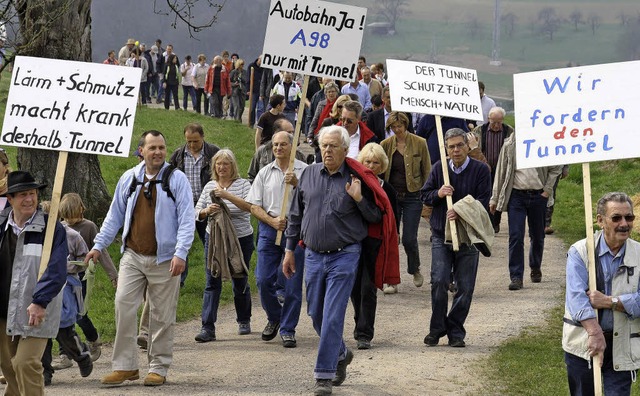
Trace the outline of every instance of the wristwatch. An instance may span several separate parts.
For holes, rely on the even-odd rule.
[[[619,303],[619,299],[616,297],[612,297],[611,302],[612,302],[611,307],[612,311],[616,311],[618,303]]]

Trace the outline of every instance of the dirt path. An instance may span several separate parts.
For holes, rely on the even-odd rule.
[[[446,337],[438,347],[428,348],[422,342],[427,333],[430,311],[430,291],[429,287],[430,249],[427,226],[422,221],[420,235],[422,265],[426,280],[422,288],[413,287],[411,275],[403,274],[399,294],[389,296],[379,293],[375,336],[372,349],[365,351],[356,350],[352,334],[353,325],[352,312],[348,310],[344,335],[349,347],[354,348],[355,358],[349,367],[347,381],[341,387],[334,387],[334,395],[446,395],[475,394],[482,382],[479,373],[473,372],[473,363],[488,356],[505,339],[517,335],[524,326],[540,323],[545,311],[556,303],[564,286],[564,263],[566,249],[556,237],[547,237],[543,269],[543,283],[532,285],[525,276],[525,289],[516,292],[508,291],[507,256],[507,234],[503,231],[497,235],[492,258],[481,258],[478,278],[474,299],[466,326],[468,334],[466,348],[456,349],[446,346]],[[169,372],[167,385],[154,389],[142,387],[142,379],[114,388],[104,388],[99,383],[100,378],[110,371],[111,347],[106,345],[91,377],[82,379],[76,368],[56,372],[53,386],[47,388],[47,394],[54,395],[270,395],[310,395],[314,383],[312,375],[318,339],[303,308],[297,334],[298,348],[284,349],[278,337],[272,342],[263,342],[259,336],[266,319],[258,300],[254,297],[253,332],[250,336],[237,336],[234,309],[230,306],[221,309],[217,326],[217,341],[198,345],[193,338],[200,326],[198,319],[177,326],[173,366]],[[146,374],[146,356],[140,352],[141,374]],[[401,269],[406,269],[406,262],[401,262]]]

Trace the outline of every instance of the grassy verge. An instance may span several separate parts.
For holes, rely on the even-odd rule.
[[[479,394],[555,396],[561,394],[568,394],[568,388],[561,344],[562,328],[562,318],[564,310],[564,295],[559,299],[557,307],[548,312],[545,321],[540,326],[526,329],[517,337],[507,341],[493,354],[478,365],[488,382]],[[571,165],[569,177],[560,181],[557,193],[557,200],[552,224],[557,231],[556,235],[562,239],[567,247],[585,237],[582,170],[581,165]],[[594,208],[597,201],[606,191],[623,191],[633,196],[640,191],[640,160],[624,160],[590,164],[592,197]],[[632,395],[640,395],[640,389],[634,385]],[[636,240],[639,235],[632,235]]]

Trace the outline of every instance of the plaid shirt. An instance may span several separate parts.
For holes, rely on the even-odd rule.
[[[204,155],[204,146],[200,151],[197,160],[189,150],[185,150],[184,159],[184,172],[187,177],[192,189],[193,196],[193,200],[194,204],[197,203],[203,188],[201,182],[200,177]]]

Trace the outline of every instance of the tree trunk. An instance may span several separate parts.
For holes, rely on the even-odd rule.
[[[21,37],[23,46],[20,50],[21,55],[48,58],[91,62],[91,0],[17,0],[15,4],[19,15]],[[86,207],[85,217],[99,223],[105,215],[110,203],[110,197],[101,174],[100,165],[97,155],[70,153],[67,164],[62,193],[75,192],[81,196]],[[43,199],[50,198],[56,171],[58,155],[56,151],[19,148],[17,162],[19,168],[31,172],[37,180],[45,183],[49,186],[44,190]]]

